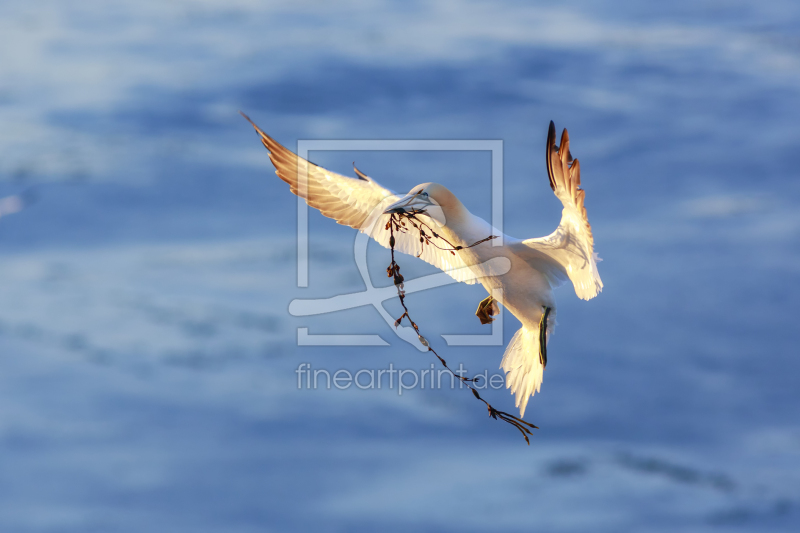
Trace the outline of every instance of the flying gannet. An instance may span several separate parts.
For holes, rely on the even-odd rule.
[[[530,396],[540,389],[547,358],[546,346],[555,323],[557,305],[552,291],[570,279],[578,297],[587,301],[594,297],[604,288],[595,262],[600,260],[593,250],[593,238],[584,203],[585,192],[580,187],[580,162],[570,156],[568,130],[563,131],[560,146],[556,145],[555,123],[550,122],[546,148],[546,163],[551,188],[564,206],[560,223],[553,233],[545,237],[521,240],[503,234],[501,247],[489,241],[470,247],[473,243],[500,233],[484,220],[472,214],[450,190],[438,183],[424,183],[413,187],[408,194],[402,196],[387,189],[355,168],[357,178],[347,177],[327,170],[301,158],[274,140],[243,114],[259,135],[280,178],[290,185],[291,191],[328,217],[366,233],[384,247],[390,247],[389,218],[394,214],[412,214],[417,217],[426,217],[439,234],[459,250],[455,252],[421,244],[419,235],[411,233],[395,233],[395,250],[419,257],[460,281],[470,284],[480,282],[490,295],[479,304],[476,314],[484,324],[492,321],[491,316],[498,312],[497,302],[502,304],[523,323],[507,347],[500,366],[506,374],[506,385],[515,396],[515,403],[523,417]],[[484,267],[500,256],[510,261],[510,268],[498,275]]]

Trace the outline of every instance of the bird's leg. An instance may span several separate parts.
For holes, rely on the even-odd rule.
[[[540,357],[540,361],[544,367],[546,367],[547,361],[547,350],[546,346],[547,338],[547,322],[549,314],[550,314],[551,308],[545,306],[543,314],[540,321],[539,330]]]
[[[479,303],[478,307],[475,314],[480,320],[482,324],[488,324],[496,320],[491,316],[499,314],[499,306],[496,300],[490,295]]]

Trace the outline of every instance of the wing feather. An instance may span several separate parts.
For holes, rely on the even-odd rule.
[[[280,179],[289,184],[291,191],[306,200],[308,205],[317,209],[324,215],[335,220],[340,224],[349,226],[368,234],[382,246],[389,248],[390,235],[386,227],[390,215],[383,214],[387,207],[401,199],[396,193],[383,187],[370,177],[355,169],[358,178],[347,177],[322,168],[296,155],[265,133],[243,113],[244,118],[254,127],[266,149]],[[445,272],[458,281],[470,284],[476,283],[460,255],[437,249],[431,246],[422,246],[417,235],[409,233],[396,233],[395,249],[400,252],[416,256]]]
[[[557,229],[548,237],[524,240],[520,245],[528,248],[519,250],[535,267],[543,271],[552,270],[554,265],[548,263],[555,262],[557,266],[572,282],[578,297],[588,300],[594,297],[602,290],[603,286],[596,263],[600,260],[594,252],[594,241],[585,206],[585,191],[581,189],[580,164],[577,159],[573,159],[570,152],[568,131],[564,128],[560,146],[555,145],[556,133],[555,124],[551,121],[549,129],[546,150],[546,162],[551,187],[563,206],[561,222]],[[560,276],[554,275],[552,284],[557,287]]]

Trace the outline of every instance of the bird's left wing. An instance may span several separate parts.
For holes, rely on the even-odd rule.
[[[388,206],[400,200],[400,196],[380,185],[376,181],[355,169],[358,178],[347,177],[322,168],[298,156],[273,139],[242,113],[255,129],[268,151],[278,176],[289,185],[292,192],[306,200],[307,204],[338,223],[352,227],[366,233],[383,246],[389,248],[390,233],[386,227],[390,216],[383,213]],[[418,235],[397,232],[395,236],[395,249],[406,254],[414,255],[445,272],[458,281],[472,284],[476,282],[460,255],[421,244]]]
[[[585,192],[580,187],[580,165],[578,160],[572,158],[569,147],[569,138],[566,128],[563,132],[560,147],[555,144],[556,134],[555,124],[551,121],[549,128],[546,151],[548,173],[551,187],[557,197],[563,203],[562,219],[557,229],[548,237],[529,239],[518,243],[514,251],[525,258],[532,266],[545,273],[554,287],[562,284],[565,275],[570,279],[579,298],[586,300],[593,298],[602,290],[603,286],[596,263],[599,259],[594,251],[594,240],[584,204]]]

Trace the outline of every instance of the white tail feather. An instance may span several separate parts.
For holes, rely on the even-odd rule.
[[[516,332],[504,354],[500,367],[506,374],[506,385],[515,396],[515,404],[520,410],[520,417],[523,417],[529,398],[535,393],[540,391],[543,375],[544,367],[540,359],[539,348],[539,324],[531,328],[524,326]],[[549,340],[549,330],[546,338]]]

